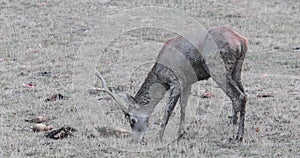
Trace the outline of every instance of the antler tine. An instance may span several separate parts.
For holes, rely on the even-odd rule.
[[[106,90],[104,91],[111,92],[108,87],[105,80],[104,79],[98,71],[96,69],[96,71],[95,75],[99,78],[103,85],[103,91]]]
[[[117,104],[121,110],[125,113],[127,113],[127,112],[126,108],[125,108],[127,104],[126,103],[120,96],[114,93],[110,90],[109,89],[106,83],[106,82],[100,73],[96,70],[96,71],[95,75],[100,79],[103,85],[103,88],[94,88],[97,90],[103,91],[109,94],[117,103]]]

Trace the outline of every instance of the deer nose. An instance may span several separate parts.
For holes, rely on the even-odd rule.
[[[138,128],[138,132],[143,132],[143,129],[142,128]]]

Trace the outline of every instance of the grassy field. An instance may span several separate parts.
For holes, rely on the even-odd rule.
[[[50,0],[46,1],[0,0],[0,86],[1,90],[0,109],[0,157],[300,157],[300,105],[300,20],[300,0],[277,0],[255,1],[229,0],[224,1],[208,0],[200,2],[189,0],[152,0],[148,1],[96,0],[72,1]],[[150,121],[150,129],[146,137],[148,145],[133,144],[128,137],[122,138],[101,135],[97,129],[101,127],[121,127],[129,130],[130,128],[121,112],[106,94],[91,94],[89,88],[99,84],[94,74],[96,68],[101,72],[111,87],[122,93],[134,94],[146,76],[164,42],[175,35],[187,33],[198,27],[207,28],[221,25],[229,26],[249,39],[249,49],[244,64],[242,78],[248,97],[246,113],[245,136],[243,143],[224,143],[229,136],[229,121],[228,117],[231,113],[231,102],[212,80],[202,81],[193,85],[187,117],[187,133],[180,141],[175,141],[179,120],[179,105],[175,110],[167,127],[164,142],[158,143],[154,142],[166,99],[157,106]],[[46,116],[50,119],[47,123],[57,128],[68,125],[77,129],[73,136],[58,141],[44,137],[45,132],[34,133],[30,128],[33,124],[24,121],[37,115]],[[62,94],[67,99],[46,102],[45,99],[54,94]],[[200,98],[206,89],[214,95],[210,98]],[[258,97],[264,95],[270,97]]]

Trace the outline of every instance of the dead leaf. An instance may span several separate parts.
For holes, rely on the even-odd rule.
[[[260,131],[260,130],[257,126],[255,129],[256,133],[259,133]]]
[[[66,97],[59,93],[60,94],[55,94],[44,100],[47,101],[54,101],[59,100],[66,99]]]
[[[38,7],[40,7],[47,6],[47,3],[39,3],[35,5]]]
[[[78,131],[77,130],[71,127],[67,126],[64,126],[58,129],[54,130],[53,130],[47,133],[45,136],[52,139],[60,139],[69,137],[74,136],[73,133],[74,132]]]
[[[269,74],[262,74],[262,77],[266,78],[269,77]]]
[[[108,136],[120,138],[121,136],[121,138],[128,137],[130,136],[130,132],[129,131],[122,128],[116,127],[118,128],[108,127],[97,127],[96,129],[101,135],[101,136],[105,137],[109,137]]]
[[[53,74],[49,71],[42,71],[44,72],[39,72],[38,75],[40,76],[47,77],[51,77],[52,75]]]
[[[23,83],[24,88],[25,87],[32,88],[36,86],[36,84],[31,83],[27,84]]]
[[[46,131],[52,130],[54,128],[50,125],[47,125],[40,123],[36,124],[32,127],[33,132],[37,132]]]
[[[26,122],[35,123],[40,123],[48,121],[48,118],[43,116],[36,116],[36,117],[29,119],[25,119]]]
[[[300,47],[294,47],[293,50],[296,51],[300,51]]]
[[[257,97],[261,98],[274,97],[274,95],[270,94],[258,94]]]

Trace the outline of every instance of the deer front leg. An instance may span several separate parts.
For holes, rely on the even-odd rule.
[[[183,135],[185,128],[184,130],[185,120],[185,112],[189,97],[191,88],[191,86],[186,87],[181,93],[180,98],[181,113],[180,117],[180,121],[178,133],[178,136],[182,136],[182,133]]]
[[[173,111],[175,107],[177,102],[180,95],[180,90],[177,88],[173,88],[172,87],[171,92],[168,103],[167,102],[167,107],[165,112],[164,115],[161,125],[161,128],[159,132],[159,138],[161,142],[162,140],[166,126]]]

